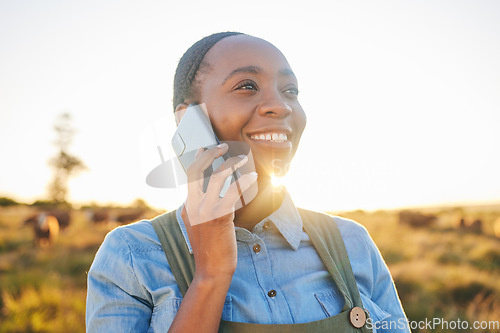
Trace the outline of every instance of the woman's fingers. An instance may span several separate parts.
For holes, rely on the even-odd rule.
[[[199,154],[200,154],[206,150],[202,147],[201,147],[199,148],[198,149],[195,154],[195,158],[197,158]]]
[[[224,154],[228,150],[228,146],[225,142],[219,145],[206,150],[206,151],[199,153],[192,165],[187,169],[191,169],[191,166],[195,170],[199,170],[203,171],[212,165],[213,161],[217,158]]]
[[[219,196],[227,180],[234,172],[248,161],[247,155],[241,155],[229,158],[220,165],[210,177],[206,193],[203,192],[204,172],[207,168],[213,164],[214,160],[223,155],[228,149],[228,144],[222,144],[204,151],[203,148],[198,149],[196,153],[195,160],[186,171],[188,179],[188,200],[186,206],[191,226],[205,222],[217,220],[234,213],[236,202],[243,192],[247,190],[257,178],[257,173],[253,172],[242,176],[235,182],[230,185],[223,198]]]
[[[232,175],[235,170],[242,166],[248,161],[248,157],[245,155],[240,155],[238,156],[229,158],[211,175],[209,183],[206,191],[207,201],[211,203],[215,203],[215,201],[219,199],[219,195],[226,182],[227,178]]]
[[[227,143],[224,143],[209,149],[205,151],[200,151],[204,148],[199,148],[196,153],[195,161],[190,165],[186,171],[187,178],[188,184],[188,190],[190,193],[197,194],[201,196],[203,193],[203,188],[204,172],[208,167],[212,165],[213,161],[217,158],[221,156],[227,151],[228,147]]]
[[[257,179],[259,175],[255,172],[250,172],[250,173],[242,175],[237,181],[231,184],[223,199],[220,199],[225,201],[223,206],[228,205],[228,207],[220,207],[224,210],[229,211],[229,204],[231,207],[231,209],[234,209],[234,205],[244,191],[245,192]],[[238,188],[239,185],[239,190]]]

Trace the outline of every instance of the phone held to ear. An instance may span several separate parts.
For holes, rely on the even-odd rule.
[[[199,105],[190,104],[182,118],[172,139],[172,146],[185,172],[194,161],[196,152],[201,147],[208,149],[216,146],[221,143],[218,139],[214,132],[208,117]],[[214,160],[211,166],[204,171],[204,178],[203,191],[206,191],[210,177],[214,171],[218,169],[230,156],[227,151],[225,154]],[[223,197],[227,191],[231,183],[237,180],[241,175],[237,169],[233,174],[226,179],[219,196]]]

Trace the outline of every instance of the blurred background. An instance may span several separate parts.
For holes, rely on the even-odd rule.
[[[288,175],[282,179],[297,206],[351,217],[367,227],[388,263],[409,319],[415,321],[432,318],[500,321],[500,174],[500,26],[498,1],[322,1],[184,2],[162,1],[0,1],[0,332],[55,332],[84,330],[86,272],[105,234],[114,227],[179,207],[187,193],[185,186],[167,189],[150,188],[144,180],[149,172],[160,163],[157,146],[161,147],[166,159],[175,157],[169,143],[175,128],[172,105],[172,83],[177,62],[187,48],[202,37],[218,31],[239,31],[269,40],[285,54],[299,81],[299,99],[309,120]]]

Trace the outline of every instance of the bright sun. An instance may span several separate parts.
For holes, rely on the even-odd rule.
[[[271,180],[273,187],[286,186],[287,178],[286,176],[280,177],[278,177],[274,175],[272,175],[271,178]]]

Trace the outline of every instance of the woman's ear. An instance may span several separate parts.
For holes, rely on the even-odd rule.
[[[178,105],[177,106],[174,112],[176,121],[177,126],[178,125],[183,116],[187,109],[188,105],[189,104],[182,103]]]

